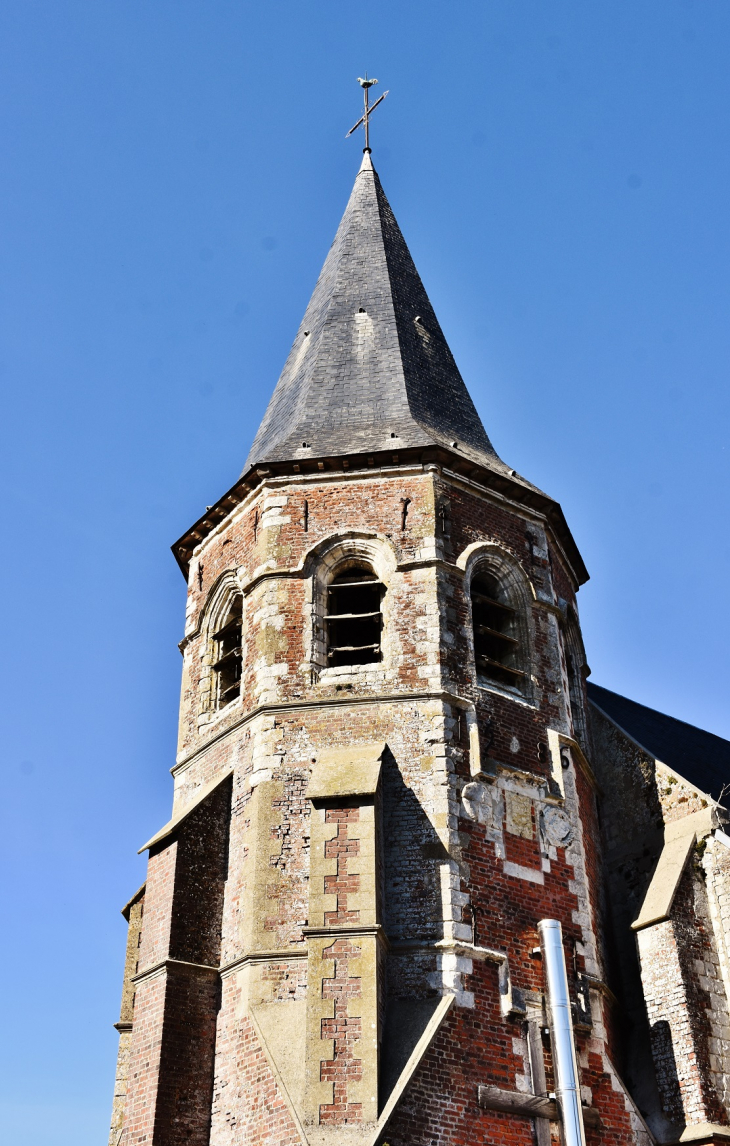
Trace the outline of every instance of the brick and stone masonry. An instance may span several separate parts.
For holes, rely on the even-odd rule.
[[[668,771],[587,700],[576,595],[587,574],[558,505],[499,460],[478,419],[367,154],[348,207],[242,477],[174,548],[189,583],[172,819],[150,842],[147,883],[125,909],[129,931],[110,1146],[386,1146],[546,1145],[560,1133],[537,923],[546,917],[561,921],[572,1000],[586,1141],[615,1145],[728,1139],[730,843],[717,802],[681,777],[667,786]],[[349,570],[381,585],[378,649],[361,664],[333,654],[329,585]],[[240,614],[240,679],[223,695],[220,630]],[[478,620],[474,603],[487,583],[513,626],[502,638]],[[622,885],[621,863],[634,830],[647,834],[648,854]],[[630,807],[622,823],[606,830],[606,808],[613,817],[623,797]],[[484,629],[493,649],[508,651],[483,657]]]

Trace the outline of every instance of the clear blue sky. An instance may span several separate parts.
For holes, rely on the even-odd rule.
[[[0,9],[0,376],[3,390],[4,612],[3,1038],[0,1042],[0,1138],[11,1146],[97,1146],[105,1141],[112,1093],[124,931],[118,910],[145,877],[136,848],[169,817],[185,587],[168,547],[237,477],[346,202],[360,159],[361,139],[343,139],[360,108],[356,77],[368,69],[391,94],[373,121],[374,161],[486,428],[504,460],[560,500],[593,578],[580,594],[585,638],[594,681],[728,737],[728,423],[729,111],[730,6],[726,0],[454,0],[370,0],[364,5],[332,0],[5,0]]]

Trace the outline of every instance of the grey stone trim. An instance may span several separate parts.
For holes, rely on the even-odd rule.
[[[298,960],[305,960],[309,957],[306,947],[302,946],[288,950],[278,950],[251,952],[237,958],[220,967],[221,978],[225,978],[239,969],[252,964],[286,962]]]
[[[232,734],[242,726],[265,713],[273,713],[297,711],[317,708],[358,706],[436,700],[467,710],[473,702],[465,698],[443,690],[423,690],[425,691],[362,696],[331,697],[309,700],[262,704],[244,714],[232,724],[216,733],[188,755],[180,759],[170,770],[172,775],[176,776],[183,771],[199,756],[208,750],[216,743]]]
[[[130,981],[137,984],[161,975],[165,973],[169,967],[177,966],[189,968],[193,970],[201,971],[206,973],[219,974],[219,968],[208,965],[204,965],[182,960],[178,960],[170,958],[165,958],[145,969],[134,976],[131,977]]]

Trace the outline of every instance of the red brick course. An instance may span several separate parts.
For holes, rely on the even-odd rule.
[[[362,997],[361,979],[350,975],[350,961],[361,955],[361,949],[347,939],[336,939],[324,952],[324,958],[333,960],[333,976],[322,981],[322,997],[334,999],[334,1018],[322,1021],[322,1039],[334,1039],[334,1056],[332,1060],[322,1061],[320,1075],[322,1081],[333,1083],[333,1104],[320,1106],[320,1123],[330,1125],[344,1125],[362,1120],[362,1104],[348,1102],[348,1083],[362,1079],[362,1062],[352,1051],[362,1037],[361,1018],[348,1016],[348,1000]]]

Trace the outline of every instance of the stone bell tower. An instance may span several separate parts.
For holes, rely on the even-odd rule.
[[[605,985],[595,780],[589,759],[583,653],[575,596],[587,573],[558,504],[499,459],[476,413],[366,150],[347,208],[239,481],[173,547],[188,584],[179,739],[171,820],[148,842],[148,880],[128,907],[129,941],[112,1137],[113,1146],[379,1146],[476,1146],[489,1142],[548,1145],[561,1117],[565,1142],[647,1143],[652,1140],[614,1068],[610,991]],[[560,1073],[559,988],[547,982],[548,958],[558,960],[572,1007],[563,1008],[578,1054],[567,1083]],[[553,948],[545,947],[543,921],[552,921]]]

